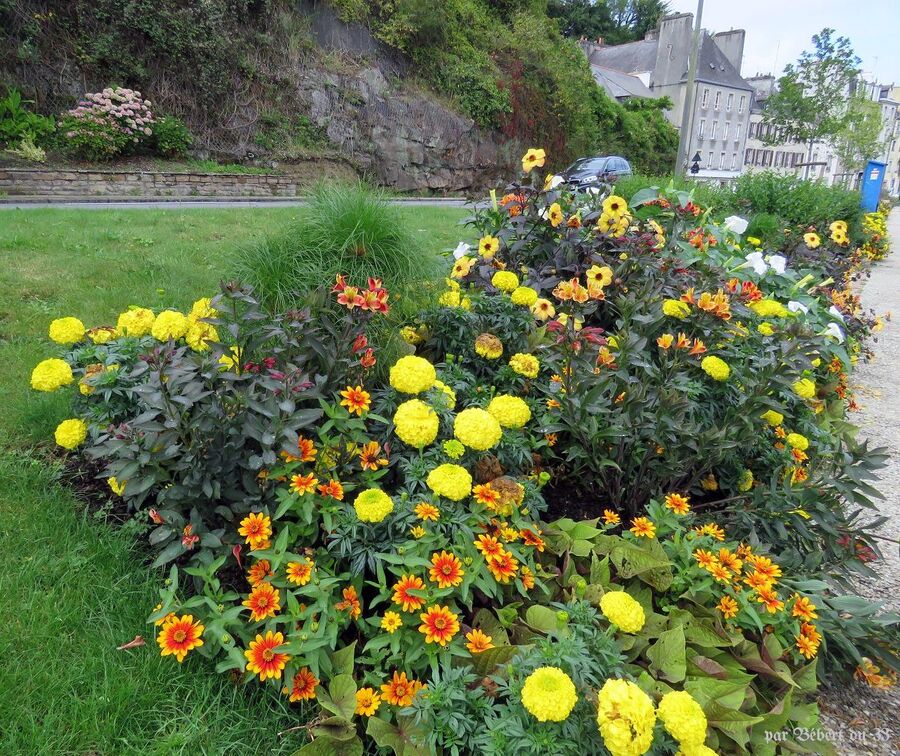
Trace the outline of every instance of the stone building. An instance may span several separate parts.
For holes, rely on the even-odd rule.
[[[763,123],[763,112],[767,99],[775,91],[776,79],[772,74],[746,78],[748,83],[754,88],[754,98],[751,110],[747,142],[743,159],[745,172],[770,170],[780,174],[802,176],[807,156],[807,146],[795,140],[779,138],[776,127]]]
[[[699,153],[699,178],[726,180],[735,178],[742,172],[753,97],[753,88],[741,75],[745,30],[734,30],[711,35],[703,30],[699,49],[690,137],[687,146],[687,159]],[[661,22],[659,28],[648,33],[644,40],[613,46],[605,45],[600,41],[583,45],[599,83],[598,71],[615,71],[639,81],[656,97],[670,97],[674,107],[665,114],[676,128],[681,128],[693,31],[693,14],[668,15]]]

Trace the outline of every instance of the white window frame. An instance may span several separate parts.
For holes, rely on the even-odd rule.
[[[705,137],[705,132],[706,120],[702,118],[699,122],[698,139],[703,140]]]
[[[745,105],[746,99],[746,95],[742,95],[740,98],[739,104],[738,113],[743,113]]]
[[[734,171],[738,169],[737,162],[738,158],[738,154],[737,152],[733,152],[732,157],[732,165],[731,170]]]
[[[712,169],[713,157],[714,153],[711,149],[709,152],[708,150],[708,159],[707,163],[709,169]]]
[[[722,91],[717,89],[714,102],[714,110],[719,111],[721,103],[721,97]]]
[[[722,137],[723,141],[727,141],[729,137],[730,125],[730,121],[725,121],[723,128],[723,135]]]
[[[710,139],[714,140],[717,138],[718,124],[718,120],[713,120],[712,122],[710,135]]]
[[[723,151],[720,155],[720,169],[723,170],[727,170],[726,154],[727,153]]]
[[[726,101],[726,111],[730,113],[733,107],[734,93],[732,92],[727,94]]]
[[[740,141],[742,129],[742,123],[738,121],[735,125],[735,132],[734,137],[735,141]]]
[[[703,89],[703,92],[701,102],[701,108],[705,109],[708,107],[709,95],[709,87]]]

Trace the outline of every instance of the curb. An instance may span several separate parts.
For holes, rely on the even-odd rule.
[[[108,195],[98,196],[71,196],[61,197],[57,195],[7,195],[0,197],[0,205],[25,204],[67,205],[72,204],[145,204],[149,203],[172,204],[182,203],[187,204],[205,203],[211,205],[233,203],[264,203],[307,204],[308,198],[304,196],[289,197],[252,195],[248,196],[160,196],[137,196],[133,195],[121,196]],[[395,204],[443,203],[464,205],[469,201],[463,197],[387,197],[388,201]]]

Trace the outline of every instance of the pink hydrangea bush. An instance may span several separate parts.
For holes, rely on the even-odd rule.
[[[63,131],[70,151],[79,156],[94,160],[109,159],[140,144],[152,135],[155,121],[149,100],[144,99],[139,91],[120,87],[108,88],[96,93],[87,93],[77,106],[67,111],[63,121]]]

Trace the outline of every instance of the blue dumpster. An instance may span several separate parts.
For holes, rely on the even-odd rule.
[[[877,210],[886,168],[886,164],[878,161],[868,160],[863,174],[861,188],[861,208],[867,212],[873,212]]]

